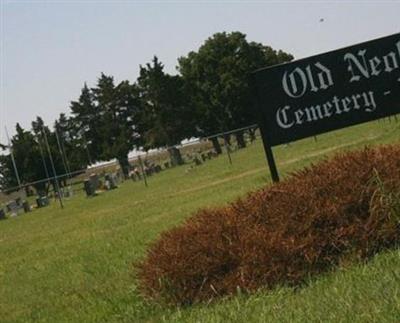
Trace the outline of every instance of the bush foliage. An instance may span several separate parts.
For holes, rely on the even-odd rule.
[[[271,288],[281,284],[293,286],[300,284],[310,276],[322,273],[354,258],[364,260],[384,248],[394,246],[400,239],[400,145],[392,145],[341,154],[295,173],[280,183],[268,186],[222,208],[201,210],[182,225],[163,233],[159,239],[150,246],[147,256],[140,263],[135,265],[141,291],[146,297],[168,303],[181,305],[210,300],[220,296],[234,294],[239,290],[248,292],[261,287]]]

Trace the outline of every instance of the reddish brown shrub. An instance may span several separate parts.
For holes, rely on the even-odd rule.
[[[280,183],[268,186],[241,199],[224,208],[201,210],[181,226],[164,233],[150,248],[146,257],[136,268],[141,290],[147,297],[177,304],[188,304],[234,293],[239,289],[246,291],[254,290],[262,286],[272,288],[278,284],[293,285],[299,284],[307,277],[333,268],[343,259],[350,256],[365,259],[383,248],[392,246],[400,241],[400,146],[396,145],[342,154],[296,173]]]

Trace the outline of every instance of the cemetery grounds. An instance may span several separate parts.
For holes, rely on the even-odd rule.
[[[0,222],[0,322],[164,322],[304,322],[315,321],[338,322],[392,322],[400,320],[400,250],[382,253],[367,263],[345,266],[323,276],[311,278],[306,285],[296,289],[283,286],[272,291],[260,291],[251,295],[240,295],[210,304],[201,304],[185,308],[167,307],[145,301],[138,293],[132,264],[144,256],[148,244],[155,240],[161,232],[178,224],[202,207],[220,206],[270,183],[270,179],[260,138],[246,148],[232,153],[232,166],[225,154],[192,168],[188,165],[172,168],[148,178],[148,188],[141,182],[125,181],[119,188],[88,199],[82,191],[66,202],[63,211],[53,199],[49,207],[35,210],[29,214]],[[400,124],[392,118],[356,126],[274,148],[278,169],[283,177],[312,163],[341,151],[359,148],[369,145],[400,143]]]

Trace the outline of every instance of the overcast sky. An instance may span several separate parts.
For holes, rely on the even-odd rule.
[[[148,63],[155,54],[164,64],[167,72],[176,73],[177,58],[199,48],[202,43],[215,32],[228,31],[239,31],[247,34],[248,41],[256,41],[292,53],[297,59],[395,33],[400,32],[400,1],[200,1],[35,1],[1,0],[1,57],[0,142],[5,142],[4,124],[12,134],[16,121],[29,129],[31,121],[39,115],[51,126],[61,112],[68,113],[70,101],[77,99],[84,82],[93,87],[101,72],[114,76],[116,82],[127,79],[133,82],[138,77],[139,65]]]

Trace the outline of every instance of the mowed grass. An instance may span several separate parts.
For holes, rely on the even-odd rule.
[[[400,254],[398,250],[381,254],[367,264],[356,264],[318,278],[310,278],[310,283],[296,290],[283,287],[272,291],[261,291],[253,295],[242,295],[208,305],[204,304],[186,308],[167,308],[144,301],[137,290],[132,263],[144,256],[148,244],[155,240],[162,231],[180,223],[199,208],[223,205],[270,182],[261,141],[259,139],[248,148],[232,153],[233,165],[229,164],[227,156],[223,155],[202,165],[188,171],[188,165],[167,170],[150,178],[148,188],[141,182],[125,181],[118,189],[87,199],[82,192],[66,202],[63,210],[53,201],[50,207],[34,211],[30,214],[0,222],[0,322],[83,322],[102,321],[149,322],[172,321],[180,322],[271,321],[380,321],[400,321]],[[284,176],[311,163],[340,151],[371,145],[400,142],[400,124],[392,119],[363,125],[303,140],[284,146],[274,148],[279,172]]]

